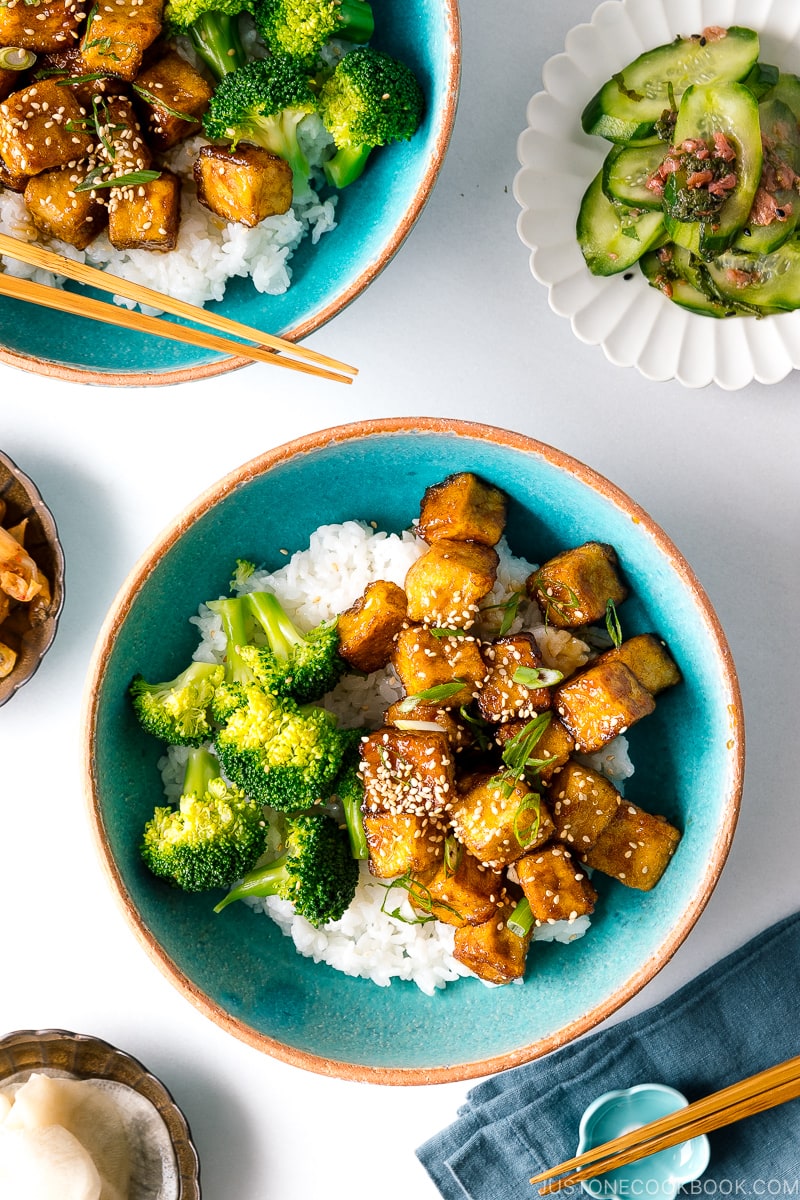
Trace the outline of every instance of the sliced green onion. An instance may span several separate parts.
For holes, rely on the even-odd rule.
[[[438,919],[431,911],[434,906],[447,911],[462,920],[461,914],[452,906],[443,901],[434,900],[428,888],[418,880],[414,879],[409,871],[384,886],[387,890],[381,908],[382,912],[401,921],[406,924],[413,925],[429,923]],[[404,915],[399,906],[393,910],[385,908],[389,893],[395,888],[401,888],[408,894],[409,900],[414,902],[418,907],[423,909],[425,915],[416,914],[411,918]]]
[[[449,834],[445,839],[444,844],[443,863],[446,876],[453,876],[457,871],[463,858],[464,848],[463,844],[458,841],[453,834]]]
[[[607,601],[605,618],[607,630],[615,648],[619,649],[623,639],[620,621],[613,599],[609,598]]]
[[[441,639],[455,637],[463,637],[467,636],[467,632],[462,629],[454,627],[432,627],[428,630],[434,638]]]
[[[468,711],[467,707],[462,705],[459,710],[462,719],[471,729],[480,750],[486,750],[491,744],[493,735],[490,724],[485,721],[481,718],[472,714]]]
[[[174,117],[189,123],[197,123],[197,118],[173,108],[155,94],[139,84],[133,82],[132,87],[135,92],[150,105],[166,112],[170,115]]]
[[[393,722],[395,727],[403,731],[426,732],[443,732],[443,727],[435,722],[429,721],[419,721],[402,719],[398,719]]]
[[[24,71],[30,69],[37,60],[36,54],[29,50],[13,46],[0,47],[0,68],[15,71]]]
[[[531,792],[521,800],[514,815],[513,824],[514,836],[521,847],[526,848],[534,842],[538,836],[541,822],[541,796],[537,793]],[[523,837],[520,831],[520,827],[523,816],[532,810],[535,814],[535,818],[528,832],[527,836]]]
[[[512,682],[528,687],[535,688],[552,686],[562,681],[564,677],[562,672],[556,669],[521,667],[514,672]]]
[[[105,72],[96,72],[94,73],[77,76],[68,76],[57,81],[57,86],[68,86],[97,81],[111,77]],[[60,67],[41,73],[41,77],[63,73]]]
[[[498,636],[503,637],[508,633],[517,615],[519,607],[525,593],[522,591],[515,591],[506,601],[496,604],[489,605],[481,607],[481,612],[488,612],[496,609],[502,611],[504,615],[498,632]]]
[[[504,796],[508,798],[524,777],[527,769],[538,769],[544,764],[544,760],[536,760],[531,757],[533,750],[549,725],[552,718],[551,712],[544,712],[531,719],[506,745],[501,756],[506,770],[491,781],[499,786]]]
[[[119,188],[147,184],[157,179],[161,176],[161,171],[143,170],[123,175],[103,179],[95,177],[97,173],[93,172],[81,183],[74,187],[75,192],[95,190],[102,188]]]
[[[407,697],[399,703],[398,708],[400,712],[409,712],[420,703],[437,703],[447,699],[458,693],[466,686],[465,681],[458,679],[425,690]]]
[[[517,904],[511,914],[506,923],[508,930],[517,936],[524,937],[528,934],[532,926],[534,918],[527,898],[523,897]]]

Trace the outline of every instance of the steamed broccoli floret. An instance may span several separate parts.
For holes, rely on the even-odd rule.
[[[423,114],[424,96],[415,75],[408,66],[386,54],[361,45],[344,56],[321,88],[318,102],[320,114],[337,147],[336,154],[323,165],[329,183],[341,188],[360,177],[372,148],[394,141],[410,139],[417,130]]]
[[[349,838],[352,856],[356,859],[365,860],[369,857],[369,853],[362,811],[364,795],[364,787],[359,769],[359,756],[355,744],[346,759],[334,788],[334,793],[341,804]]]
[[[374,33],[374,19],[372,9],[367,0],[260,0],[255,9],[256,25],[273,53],[289,55],[312,64],[323,45],[332,38],[343,38],[355,43],[368,42]]]
[[[184,34],[190,38],[198,54],[218,79],[229,73],[247,62],[239,31],[239,14],[244,11],[252,11],[252,0],[169,0],[165,9],[164,18],[167,31],[174,34]]]
[[[215,748],[228,777],[255,799],[281,811],[304,809],[330,796],[344,756],[352,744],[355,731],[340,728],[333,714],[314,706],[300,707],[291,700],[277,698],[267,693],[256,683],[236,685],[228,690],[232,710],[216,737]]]
[[[323,623],[303,635],[290,619],[275,595],[267,592],[253,592],[247,597],[258,622],[267,639],[267,645],[263,647],[250,646],[240,650],[241,658],[265,689],[279,696],[289,696],[302,704],[317,700],[336,685],[346,666],[338,652],[340,641],[335,622]]]
[[[240,140],[253,143],[288,161],[293,171],[295,191],[303,190],[307,186],[310,169],[307,159],[298,141],[298,126],[305,117],[316,110],[317,102],[308,76],[300,64],[291,58],[255,59],[222,78],[211,98],[208,109],[203,119],[206,133],[210,139],[230,141],[234,148]]]
[[[304,813],[288,820],[284,853],[273,862],[250,871],[214,909],[218,913],[229,904],[246,896],[264,896],[276,895],[291,903],[297,913],[316,926],[340,919],[354,898],[359,873],[358,864],[351,856],[346,835],[328,815],[315,813]]]
[[[194,892],[229,886],[251,869],[265,850],[267,827],[260,807],[248,799],[240,789],[231,786],[221,777],[218,760],[206,749],[192,749],[189,754],[183,784],[183,792],[177,808],[159,807],[145,827],[141,849],[142,860],[155,875],[169,880],[184,890]]]
[[[149,733],[170,744],[178,745],[199,746],[213,736],[208,715],[216,688],[223,682],[224,672],[223,667],[203,662],[193,662],[181,674],[169,682],[150,684],[140,675],[134,676],[129,689],[135,712],[143,728]]]

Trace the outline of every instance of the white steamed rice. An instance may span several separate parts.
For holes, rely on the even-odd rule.
[[[385,987],[394,979],[412,980],[426,995],[471,972],[453,957],[454,928],[439,922],[417,924],[405,890],[374,879],[364,863],[354,901],[341,919],[319,930],[294,913],[290,904],[274,897],[246,901],[252,908],[269,916],[294,943],[298,952],[350,975],[368,978]],[[241,587],[240,591],[267,590],[274,593],[301,630],[307,630],[349,608],[373,579],[385,579],[402,586],[409,566],[428,546],[411,532],[388,534],[357,520],[321,527],[312,534],[308,548],[293,554],[277,572],[256,571]],[[368,676],[346,675],[323,702],[348,727],[379,727],[386,707],[404,694],[391,668]],[[522,599],[511,631],[526,628],[534,633],[546,664],[570,670],[588,660],[594,649],[567,632],[543,626],[538,607]],[[512,555],[504,539],[497,546],[500,559],[496,586],[484,605],[499,605],[521,590],[535,565]],[[194,655],[196,660],[222,662],[225,647],[220,618],[204,605],[190,620],[197,627],[200,641]],[[613,780],[619,790],[633,770],[623,735],[584,761]],[[180,795],[186,749],[172,746],[160,764],[167,799],[174,802]],[[570,942],[582,936],[590,925],[588,916],[537,927],[534,940]],[[488,608],[475,631],[489,637],[496,635],[503,612]]]

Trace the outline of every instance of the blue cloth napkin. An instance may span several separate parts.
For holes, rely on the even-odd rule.
[[[604,1092],[647,1082],[666,1082],[694,1100],[800,1053],[800,912],[774,925],[656,1006],[541,1059],[485,1080],[470,1092],[456,1122],[417,1149],[419,1159],[446,1200],[538,1200],[538,1190],[529,1183],[530,1176],[575,1155],[580,1117],[589,1103]],[[800,1197],[800,1099],[711,1133],[711,1163],[703,1178],[686,1189],[704,1197]],[[583,1196],[579,1188],[563,1193]]]

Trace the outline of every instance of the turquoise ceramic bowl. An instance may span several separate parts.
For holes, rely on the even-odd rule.
[[[340,193],[337,208],[338,227],[313,246],[307,238],[292,258],[293,284],[283,296],[259,295],[247,280],[231,280],[223,303],[210,305],[223,315],[296,342],[316,330],[357,297],[391,260],[418,218],[432,190],[448,146],[455,115],[460,77],[460,26],[457,0],[372,0],[377,25],[373,45],[408,62],[418,75],[428,103],[423,123],[412,140],[375,153],[362,177]],[[110,384],[168,384],[217,374],[246,364],[247,360],[221,356],[193,347],[63,314],[54,321],[42,308],[0,297],[0,359],[27,370],[87,382]]]
[[[710,1155],[709,1140],[704,1134],[581,1183],[583,1188],[592,1197],[639,1196],[660,1197],[664,1200],[672,1200],[682,1186],[700,1177],[708,1166]],[[688,1102],[681,1092],[665,1085],[645,1083],[627,1089],[608,1092],[593,1102],[582,1116],[577,1155],[686,1107]]]
[[[174,522],[133,569],[100,634],[87,687],[85,765],[93,824],[112,885],[147,951],[190,1000],[227,1030],[260,1049],[314,1071],[390,1083],[421,1083],[474,1077],[527,1061],[582,1034],[630,998],[664,965],[688,933],[707,901],[726,858],[737,817],[743,770],[742,711],[734,668],[723,633],[702,588],[672,543],[644,512],[607,480],[557,450],[514,433],[457,421],[399,417],[321,431],[262,455],[219,482]],[[188,618],[200,602],[227,589],[232,559],[240,555],[276,568],[285,560],[278,550],[302,548],[317,525],[353,518],[372,520],[386,530],[401,530],[414,520],[424,488],[456,470],[474,470],[505,489],[511,498],[508,535],[511,546],[534,562],[592,537],[615,545],[633,590],[623,609],[626,633],[656,630],[669,641],[686,681],[660,698],[656,712],[631,730],[631,753],[639,768],[630,781],[629,798],[666,815],[685,832],[667,873],[652,893],[634,892],[605,879],[590,933],[575,944],[538,946],[525,985],[490,988],[469,978],[428,999],[411,983],[382,988],[301,958],[273,924],[238,905],[223,927],[205,898],[169,891],[143,869],[137,853],[141,830],[152,809],[159,746],[139,729],[128,702],[127,687],[135,671],[154,679],[174,676],[197,644]]]

